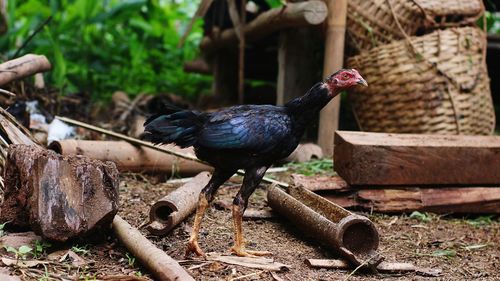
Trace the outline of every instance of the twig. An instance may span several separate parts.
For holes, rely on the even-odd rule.
[[[266,271],[259,271],[257,272],[252,273],[245,275],[241,276],[230,279],[230,281],[233,281],[242,279],[252,276],[256,275],[260,275],[262,273]]]
[[[133,144],[143,146],[165,153],[196,162],[207,165],[211,165],[199,159],[194,156],[180,152],[175,151],[159,146],[157,146],[151,143],[108,130],[95,126],[66,117],[56,116],[56,118],[64,122],[87,129],[107,135],[115,137],[126,141]],[[278,185],[284,188],[288,188],[289,184],[266,177],[264,177],[263,180],[264,182]],[[244,173],[241,169],[236,172],[241,175],[244,175]]]
[[[52,15],[48,17],[48,18],[38,25],[34,32],[30,35],[16,51],[12,57],[10,58],[16,58],[19,54],[22,49],[27,46],[27,45],[34,37],[37,34],[42,30],[44,26],[48,24],[52,19]]]
[[[17,95],[13,93],[4,89],[0,89],[0,93],[2,93],[6,95],[11,97],[15,97]]]

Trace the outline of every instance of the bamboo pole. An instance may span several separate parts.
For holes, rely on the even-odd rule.
[[[327,25],[325,45],[324,61],[323,76],[326,77],[339,69],[343,67],[344,46],[346,26],[347,0],[325,0],[327,4],[328,10]],[[332,100],[326,107],[321,110],[320,115],[318,138],[318,144],[322,147],[324,155],[328,157],[333,155],[333,144],[334,132],[338,129],[340,105],[340,95]]]
[[[162,281],[179,280],[188,280],[194,280],[185,269],[180,266],[178,262],[166,254],[165,252],[158,248],[145,237],[134,227],[117,215],[113,221],[113,229],[117,237],[124,245],[144,266],[150,270],[157,279]]]
[[[106,161],[112,161],[116,164],[119,171],[124,172],[143,172],[166,173],[178,173],[184,175],[194,175],[203,171],[211,171],[213,167],[196,162],[183,159],[145,147],[135,146],[133,144],[123,141],[105,141],[77,140],[71,139],[71,140],[52,141],[49,148],[63,155],[84,155],[91,158]],[[194,155],[194,150],[189,148],[182,149],[173,145],[165,145],[170,150],[185,153],[188,155]]]

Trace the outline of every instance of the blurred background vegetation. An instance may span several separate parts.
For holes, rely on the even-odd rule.
[[[132,96],[142,93],[175,93],[191,99],[210,89],[211,77],[182,72],[183,61],[196,58],[198,51],[198,44],[202,37],[202,24],[201,20],[196,23],[182,48],[176,46],[197,6],[198,1],[178,0],[8,0],[8,32],[0,37],[0,49],[4,60],[12,58],[18,51],[18,57],[27,53],[45,54],[53,65],[53,70],[46,75],[48,84],[59,88],[63,94],[82,92],[89,94],[94,101],[107,101],[115,90],[123,90]],[[42,26],[42,28],[24,48],[19,49],[35,30]],[[48,24],[42,24],[49,19]]]
[[[53,70],[46,74],[48,84],[56,87],[64,94],[83,92],[91,96],[94,101],[107,101],[115,90],[125,91],[132,97],[140,93],[174,93],[193,101],[197,96],[210,90],[211,77],[182,71],[183,62],[193,59],[198,55],[198,45],[202,37],[202,20],[197,20],[182,49],[177,47],[179,40],[196,9],[199,1],[185,0],[8,0],[8,32],[0,37],[0,53],[5,60],[28,53],[45,54],[53,65]],[[500,12],[486,12],[487,30],[491,33],[500,33]],[[282,5],[282,0],[265,0],[272,7]],[[38,27],[43,27],[25,46],[21,48]]]

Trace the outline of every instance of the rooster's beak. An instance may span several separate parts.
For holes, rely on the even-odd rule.
[[[368,86],[368,83],[363,78],[359,78],[359,80],[357,82],[358,85]]]

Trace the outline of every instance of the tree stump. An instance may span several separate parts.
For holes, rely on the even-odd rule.
[[[5,174],[5,190],[4,201],[0,213],[0,221],[10,221],[10,225],[21,227],[31,227],[36,233],[49,240],[62,241],[89,234],[95,231],[110,227],[113,219],[118,210],[118,199],[119,173],[114,163],[109,161],[105,162],[94,160],[84,156],[63,156],[40,147],[27,145],[10,145],[8,153]]]

